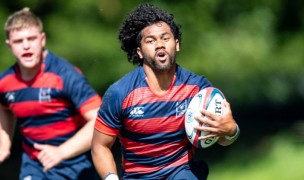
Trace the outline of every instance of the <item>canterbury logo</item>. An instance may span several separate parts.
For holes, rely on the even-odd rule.
[[[144,107],[134,107],[130,113],[131,116],[136,117],[142,117],[144,114]]]
[[[7,92],[5,96],[8,102],[14,102],[15,100],[15,93],[13,92],[8,92],[8,94]]]

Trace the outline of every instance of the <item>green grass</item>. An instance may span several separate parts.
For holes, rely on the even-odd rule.
[[[244,152],[232,152],[236,154],[231,154],[227,156],[228,158],[224,160],[219,164],[214,165],[210,167],[210,172],[208,180],[304,180],[304,143],[295,140],[292,136],[286,134],[282,135],[283,134],[268,139],[261,144],[260,143],[258,148],[244,150]]]

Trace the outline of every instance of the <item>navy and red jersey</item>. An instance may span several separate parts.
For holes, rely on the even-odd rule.
[[[95,128],[101,132],[110,135],[117,135],[120,141],[122,149],[122,165],[124,171],[122,175],[124,179],[160,179],[168,177],[176,169],[192,160],[193,156],[193,148],[187,138],[184,125],[184,115],[190,101],[199,90],[212,85],[204,76],[199,76],[189,71],[177,66],[175,77],[167,93],[161,96],[154,94],[150,89],[146,80],[146,76],[143,67],[139,66],[121,79],[110,86],[103,97],[103,103],[99,110]]]
[[[48,51],[46,58],[43,63],[40,71],[32,81],[22,81],[19,69],[17,64],[14,65],[0,75],[0,102],[3,107],[11,110],[14,114],[21,131],[22,137],[22,145],[25,152],[31,159],[36,159],[39,152],[33,148],[34,143],[54,145],[56,146],[61,144],[70,138],[84,125],[85,121],[81,116],[88,111],[99,107],[101,103],[101,98],[89,84],[86,79],[79,70],[65,60]]]

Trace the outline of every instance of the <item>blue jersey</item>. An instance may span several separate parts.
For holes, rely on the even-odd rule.
[[[149,88],[143,68],[139,66],[112,85],[108,89],[103,97],[103,103],[99,110],[95,128],[100,132],[111,135],[118,135],[122,148],[122,152],[123,178],[148,179],[159,179],[166,178],[182,165],[187,164],[193,157],[193,148],[186,135],[184,124],[184,115],[191,98],[201,89],[212,85],[204,76],[199,76],[178,66],[177,67],[174,79],[167,93],[161,96],[153,93]]]
[[[34,143],[55,145],[56,146],[61,144],[73,136],[85,123],[82,115],[90,110],[98,108],[101,103],[101,98],[88,83],[82,73],[69,63],[48,51],[46,58],[43,63],[40,72],[30,81],[26,81],[22,80],[17,63],[0,75],[0,103],[3,107],[11,110],[14,114],[21,131],[22,137],[22,145],[25,152],[30,158],[35,160],[39,152],[33,147]]]

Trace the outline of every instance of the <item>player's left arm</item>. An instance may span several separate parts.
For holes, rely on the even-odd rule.
[[[11,152],[10,152],[12,144],[13,137],[16,123],[16,119],[13,114],[9,109],[7,109],[3,108],[0,104],[0,164],[9,158]]]
[[[46,144],[35,144],[34,147],[40,151],[38,155],[38,160],[43,164],[45,172],[60,163],[61,161],[69,159],[79,155],[89,150],[91,146],[92,139],[94,127],[94,123],[97,116],[97,112],[101,103],[101,98],[90,85],[87,80],[79,71],[72,68],[66,68],[63,78],[64,80],[64,92],[67,96],[71,102],[82,116],[86,122],[76,134],[75,134],[69,139],[60,145],[58,146],[54,146]]]
[[[38,156],[39,161],[43,164],[45,172],[46,171],[47,171],[61,162],[61,161],[69,159],[81,154],[89,150],[91,146],[92,136],[93,136],[94,124],[97,114],[98,108],[89,111],[82,115],[87,122],[77,133],[68,140],[63,143],[59,146],[55,146],[42,144],[36,144],[34,145],[36,149],[40,150],[40,152]]]
[[[220,137],[218,141],[219,144],[225,146],[232,144],[238,137],[240,133],[240,130],[234,118],[233,117],[230,105],[225,99],[224,103],[225,107],[225,111],[224,115],[220,116],[217,115],[203,109],[201,112],[206,116],[210,117],[209,118],[203,117],[197,117],[197,119],[203,123],[208,125],[209,126],[204,126],[198,127],[198,130],[206,131],[211,133],[207,135],[199,137],[199,139],[204,139],[217,136]]]
[[[76,134],[67,141],[58,147],[65,152],[64,155],[64,159],[69,159],[76,156],[81,154],[89,150],[91,146],[91,143],[94,129],[94,125],[97,114],[98,108],[94,109],[87,112],[83,115],[84,118],[87,122]]]

